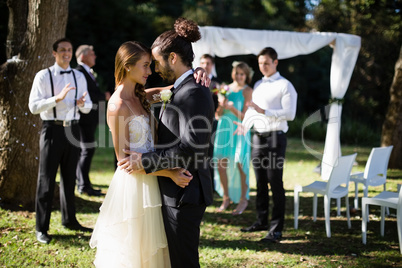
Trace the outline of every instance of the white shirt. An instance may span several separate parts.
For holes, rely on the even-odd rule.
[[[91,68],[87,65],[84,63],[80,62],[79,64],[83,66],[82,67],[88,72],[86,73],[90,73],[88,74],[92,73]]]
[[[77,100],[87,91],[87,83],[84,74],[78,71],[74,71],[69,67],[65,70],[60,67],[56,62],[54,65],[50,67],[52,75],[54,90],[54,96],[52,96],[51,84],[48,69],[43,69],[36,74],[32,87],[29,99],[29,108],[32,114],[40,114],[41,120],[78,120],[80,117],[78,110],[84,113],[89,113],[92,107],[92,102],[88,93],[85,97],[85,102],[83,107],[76,106],[74,110],[76,89],[70,90],[63,101],[56,103],[56,95],[60,93],[66,84],[70,83],[70,87],[76,87],[73,75],[72,73],[60,74],[60,71],[66,71],[72,70],[75,74],[77,82],[78,91],[77,92]],[[56,118],[54,118],[53,108],[56,107]]]
[[[95,78],[93,69],[91,68],[87,65],[85,63],[79,62],[78,64],[82,66],[92,79],[93,81],[97,83],[96,80],[96,78]]]
[[[260,133],[272,131],[282,131],[286,133],[288,130],[288,126],[287,121],[291,121],[295,118],[297,103],[297,93],[291,82],[281,76],[279,72],[277,72],[269,77],[265,77],[255,83],[254,90],[252,94],[252,101],[261,108],[265,110],[265,115],[258,113],[254,108],[249,108],[246,113],[242,123],[248,130],[253,126],[256,131]]]
[[[184,79],[188,76],[194,73],[195,72],[191,69],[187,71],[180,76],[175,82],[173,86],[175,87],[173,88],[177,88]]]

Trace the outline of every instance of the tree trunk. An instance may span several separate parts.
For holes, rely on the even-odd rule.
[[[402,45],[399,56],[399,57],[395,65],[395,72],[392,84],[390,90],[390,100],[385,120],[383,125],[382,132],[381,145],[384,146],[394,145],[393,150],[389,162],[389,168],[402,169],[402,102]]]
[[[34,77],[37,72],[53,64],[52,45],[57,39],[64,37],[66,29],[68,14],[68,0],[8,0],[9,16],[7,43],[6,53],[9,60],[0,67],[0,126],[0,202],[20,206],[32,210],[34,206],[39,159],[39,135],[41,127],[40,116],[31,114],[28,108],[29,95]],[[10,60],[14,56],[16,60]]]

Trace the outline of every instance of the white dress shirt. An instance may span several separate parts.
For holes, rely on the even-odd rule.
[[[80,62],[79,65],[81,65],[89,75],[92,79],[92,80],[96,82],[96,78],[95,78],[93,69],[89,67],[89,66],[84,63]]]
[[[195,72],[191,69],[187,71],[180,76],[175,82],[173,86],[175,87],[173,88],[177,88],[184,79],[188,76],[194,73]]]
[[[87,90],[87,83],[84,74],[78,71],[74,71],[69,67],[65,70],[60,67],[56,62],[50,69],[52,76],[54,91],[54,96],[52,96],[51,84],[48,69],[43,69],[36,74],[32,87],[29,99],[29,108],[32,114],[40,114],[41,120],[78,120],[80,117],[78,110],[84,113],[89,113],[92,107],[92,102],[88,93],[85,97],[85,102],[83,107],[78,107],[78,104],[75,110],[75,99],[76,89],[70,90],[63,101],[56,103],[56,97],[69,82],[71,87],[78,87],[77,98],[78,100]],[[69,71],[71,70],[74,72],[77,82],[77,86],[75,83],[74,78],[72,73],[60,74],[60,71]],[[56,107],[56,118],[54,118],[53,108]]]
[[[93,72],[91,68],[87,65],[84,63],[80,62],[79,64],[83,66],[82,67],[86,70],[88,74],[91,74]]]
[[[288,130],[288,125],[287,121],[291,121],[295,118],[297,103],[297,93],[291,82],[281,76],[279,72],[277,72],[269,77],[265,77],[255,83],[254,89],[252,95],[252,101],[261,108],[265,110],[265,115],[257,112],[255,109],[250,107],[246,112],[245,116],[242,123],[246,128],[247,130],[254,126],[254,128],[257,132],[261,133],[273,131],[282,131],[286,133]]]

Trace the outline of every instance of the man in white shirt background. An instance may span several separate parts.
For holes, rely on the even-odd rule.
[[[282,232],[284,227],[285,205],[285,191],[283,185],[283,168],[287,143],[286,133],[288,129],[287,121],[291,121],[295,118],[297,103],[297,93],[291,82],[281,76],[277,70],[278,60],[277,52],[272,47],[266,47],[258,54],[258,62],[259,68],[264,77],[255,83],[254,90],[252,96],[252,102],[237,132],[242,133],[253,126],[255,132],[253,136],[252,147],[252,161],[256,178],[257,186],[256,206],[257,212],[257,221],[247,228],[242,228],[241,231],[246,232],[264,231],[268,229],[268,234],[260,242],[276,242],[282,238]],[[268,182],[272,193],[273,206],[270,224],[268,224],[269,210],[269,195]]]
[[[78,121],[80,117],[79,111],[86,114],[92,109],[92,103],[87,91],[87,84],[84,76],[81,72],[72,70],[70,66],[73,51],[72,42],[65,38],[61,38],[54,43],[52,53],[55,58],[55,64],[38,72],[34,79],[29,99],[29,109],[34,114],[40,114],[42,121],[42,127],[40,135],[40,148],[39,167],[35,206],[36,212],[36,239],[42,243],[50,243],[51,239],[48,233],[57,171],[60,165],[60,207],[63,226],[71,230],[92,231],[92,229],[81,226],[76,218],[75,201],[74,193],[76,177],[76,170],[79,153],[79,130]]]

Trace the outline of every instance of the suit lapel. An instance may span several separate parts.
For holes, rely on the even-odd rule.
[[[178,86],[173,88],[171,91],[172,91],[172,95],[170,99],[170,102],[166,104],[166,106],[164,110],[163,111],[162,109],[162,114],[160,115],[160,119],[164,118],[163,117],[163,114],[165,110],[166,109],[167,109],[169,105],[174,105],[174,100],[175,96],[179,91],[188,81],[192,79],[192,75],[190,75],[184,79]],[[162,106],[163,108],[163,105]]]
[[[96,87],[98,86],[97,82],[94,81],[90,75],[82,65],[78,65],[77,68],[77,69],[83,73],[86,78],[88,87],[88,92],[92,87]],[[91,84],[93,85],[88,85]]]
[[[188,81],[193,79],[193,78],[192,74],[191,74],[187,76],[178,86],[174,88],[172,92],[173,92],[173,95],[175,95],[183,86],[184,85],[188,82],[190,82]]]
[[[176,95],[179,95],[179,98],[183,98],[184,92],[178,92],[181,90],[185,90],[184,86],[194,78],[190,75],[179,84],[177,88],[175,87],[172,91],[171,102],[167,104],[165,110],[163,110],[160,119],[161,124],[164,124],[158,130],[159,140],[165,140],[165,138],[168,140],[172,139],[173,141],[179,137],[179,118],[176,112],[170,111],[171,105],[176,106],[176,108],[181,109],[177,105],[178,100]],[[169,135],[166,133],[169,132]]]

